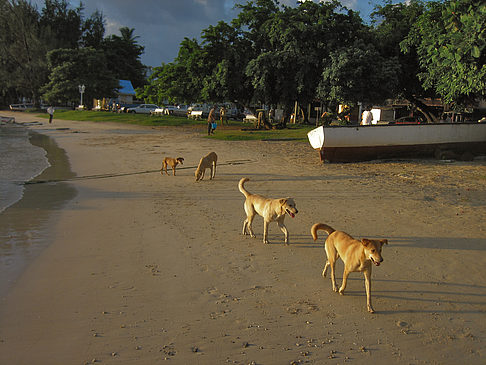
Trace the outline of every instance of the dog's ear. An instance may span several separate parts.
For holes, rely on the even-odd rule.
[[[384,244],[386,244],[388,245],[388,240],[387,239],[383,239],[379,241],[383,247]]]
[[[279,201],[279,202],[281,205],[285,205],[288,199],[289,198],[281,198]]]
[[[371,242],[371,240],[364,238],[361,240],[361,242],[363,245],[363,246],[367,247]]]

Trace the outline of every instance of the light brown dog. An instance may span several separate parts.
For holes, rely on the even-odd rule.
[[[205,170],[209,168],[211,171],[210,179],[213,179],[215,177],[217,161],[217,154],[214,152],[210,152],[209,154],[202,158],[201,159],[195,172],[195,175],[196,181],[202,180],[204,178]]]
[[[298,211],[292,198],[286,198],[274,199],[266,198],[260,195],[249,193],[244,187],[244,183],[250,180],[247,178],[242,178],[239,182],[239,189],[241,193],[245,195],[245,200],[244,207],[247,217],[244,222],[242,235],[249,235],[254,238],[256,237],[252,229],[252,224],[255,214],[258,214],[263,217],[264,223],[263,243],[268,244],[268,226],[271,221],[276,221],[279,227],[284,234],[285,238],[285,244],[288,244],[289,238],[288,231],[284,223],[285,215],[289,214],[293,219],[298,212]]]
[[[332,227],[322,223],[315,223],[310,230],[314,241],[318,239],[317,230],[325,230],[329,235],[325,242],[325,249],[327,256],[327,260],[324,268],[322,274],[325,278],[329,265],[331,268],[331,275],[333,290],[338,292],[335,276],[335,263],[340,256],[344,263],[344,269],[342,285],[339,289],[339,294],[343,294],[346,287],[348,275],[352,272],[363,272],[365,280],[365,284],[367,299],[367,308],[370,313],[375,313],[371,303],[371,280],[372,264],[379,266],[383,259],[381,255],[382,246],[389,243],[387,239],[377,240],[372,240],[364,238],[360,241],[355,239],[346,233],[334,230]]]
[[[173,172],[173,176],[175,176],[176,170],[176,166],[179,164],[183,165],[184,158],[180,157],[176,158],[169,157],[165,157],[162,164],[161,173],[163,176],[163,172],[164,170],[166,174],[169,175],[167,171],[167,166],[169,166],[172,168]]]

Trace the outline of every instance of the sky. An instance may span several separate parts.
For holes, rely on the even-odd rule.
[[[159,66],[163,63],[172,62],[178,53],[180,43],[186,37],[200,39],[201,31],[211,25],[215,25],[221,20],[228,22],[237,16],[237,10],[233,7],[237,3],[245,3],[245,0],[112,0],[82,0],[85,9],[84,16],[88,17],[97,10],[102,12],[106,21],[106,36],[113,34],[119,35],[119,29],[123,27],[134,28],[134,33],[139,44],[146,48],[141,58],[142,63],[148,66]],[[341,0],[341,4],[355,11],[359,11],[361,16],[365,21],[369,20],[369,15],[372,11],[375,4],[381,4],[381,0]],[[296,6],[297,0],[279,0],[282,5]],[[37,5],[40,11],[44,2],[43,0],[32,0],[32,3]],[[79,0],[68,0],[74,9],[79,5]]]

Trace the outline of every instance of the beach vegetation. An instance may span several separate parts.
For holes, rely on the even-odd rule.
[[[425,89],[434,91],[447,103],[457,106],[465,106],[478,99],[486,97],[486,2],[479,0],[452,0],[444,3],[440,2],[432,2],[428,4],[428,10],[417,19],[408,35],[400,44],[404,53],[416,52],[420,67],[417,74]]]
[[[413,108],[422,114],[427,121],[432,122],[438,122],[438,118],[434,113],[422,100],[424,98],[433,98],[438,95],[432,90],[426,90],[419,78],[420,65],[417,53],[414,48],[410,48],[408,52],[403,52],[400,44],[409,34],[421,15],[427,11],[426,3],[421,1],[413,0],[406,3],[394,3],[387,1],[382,5],[377,5],[374,12],[371,15],[374,36],[376,37],[375,47],[379,50],[379,54],[395,65],[394,75],[389,79],[395,82],[383,82],[389,89],[389,96],[396,98],[402,98],[408,101]]]
[[[119,84],[118,79],[114,77],[107,65],[105,52],[91,48],[63,49],[56,49],[48,52],[47,57],[49,69],[51,70],[48,83],[41,88],[43,95],[43,99],[52,104],[59,105],[69,105],[73,100],[77,100],[79,96],[78,85],[89,85],[85,90],[85,100],[90,100],[94,98],[99,98],[115,96],[115,91]]]
[[[341,103],[351,107],[360,104],[385,104],[387,100],[406,99],[413,110],[423,114],[423,119],[432,122],[438,121],[437,111],[427,107],[423,99],[441,97],[450,105],[464,105],[463,99],[474,100],[484,95],[485,73],[484,51],[485,47],[484,2],[476,0],[427,1],[413,0],[398,3],[388,0],[376,5],[369,24],[365,23],[358,13],[347,8],[337,0],[321,2],[298,1],[296,6],[285,6],[275,0],[256,0],[237,5],[240,13],[229,23],[222,22],[202,30],[201,40],[185,39],[181,44],[178,57],[173,62],[157,68],[146,86],[137,90],[139,97],[153,102],[165,99],[175,103],[205,102],[210,103],[233,102],[253,112],[263,106],[284,109],[284,127],[294,111],[295,102],[303,106],[320,104],[329,112],[334,112]],[[301,113],[303,122],[308,122],[306,113]]]
[[[249,0],[236,5],[236,17],[229,22],[221,21],[202,30],[200,39],[184,38],[174,61],[155,68],[147,81],[146,68],[140,61],[145,47],[139,43],[134,28],[120,27],[120,35],[113,34],[105,37],[105,19],[100,10],[85,18],[83,4],[73,8],[68,0],[44,0],[40,11],[28,0],[0,0],[0,103],[15,103],[22,98],[30,99],[38,106],[40,101],[77,106],[79,98],[78,85],[86,85],[85,101],[114,96],[119,85],[115,80],[130,80],[136,89],[139,100],[160,105],[202,103],[215,104],[232,103],[257,115],[257,110],[283,109],[283,118],[277,122],[281,129],[297,121],[310,124],[309,115],[304,109],[336,113],[339,105],[347,105],[349,110],[358,105],[386,104],[389,100],[408,100],[413,110],[423,114],[423,118],[430,122],[438,121],[437,111],[428,109],[423,100],[427,98],[441,98],[450,110],[462,110],[486,95],[486,5],[482,0],[402,1],[384,0],[376,4],[369,23],[363,20],[359,13],[344,6],[344,1],[298,1],[292,7],[275,0]],[[277,125],[262,124],[270,130]]]
[[[154,115],[131,113],[114,113],[103,111],[73,110],[61,110],[55,110],[55,118],[63,120],[83,121],[102,122],[111,122],[149,126],[173,126],[196,125],[202,125],[206,126],[207,122],[202,120],[196,121],[188,118],[169,115]],[[48,117],[44,114],[39,114],[40,117]]]
[[[195,120],[185,117],[169,115],[152,115],[125,113],[113,113],[102,111],[70,110],[55,110],[55,119],[79,121],[82,122],[109,122],[156,127],[182,127],[206,130],[207,121],[203,120]],[[207,138],[232,141],[241,140],[307,140],[307,134],[313,127],[303,124],[294,124],[286,129],[276,129],[268,131],[254,129],[252,125],[235,120],[229,120],[229,125],[222,127],[218,125],[216,133]],[[47,114],[38,114],[38,117],[47,118]],[[38,111],[32,111],[32,113],[38,113]]]
[[[78,105],[79,98],[78,85],[86,84],[86,101],[96,96],[107,97],[113,94],[120,85],[113,80],[130,79],[135,87],[141,87],[145,82],[146,67],[139,61],[145,47],[139,45],[133,28],[120,27],[120,36],[116,35],[105,36],[105,19],[101,11],[95,11],[90,17],[85,17],[82,3],[73,9],[68,0],[44,0],[40,10],[30,0],[0,0],[0,87],[0,103],[9,104],[23,98],[30,100],[38,107],[41,101],[52,103],[61,102],[65,105]],[[88,75],[86,80],[81,79],[83,74]],[[102,89],[106,91],[100,95]]]

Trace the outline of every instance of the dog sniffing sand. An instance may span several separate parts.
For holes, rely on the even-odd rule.
[[[210,152],[210,153],[202,158],[201,159],[195,172],[195,175],[196,181],[202,180],[203,179],[205,174],[205,170],[209,168],[210,170],[210,179],[213,179],[215,177],[217,161],[218,158],[216,153],[214,152]]]

